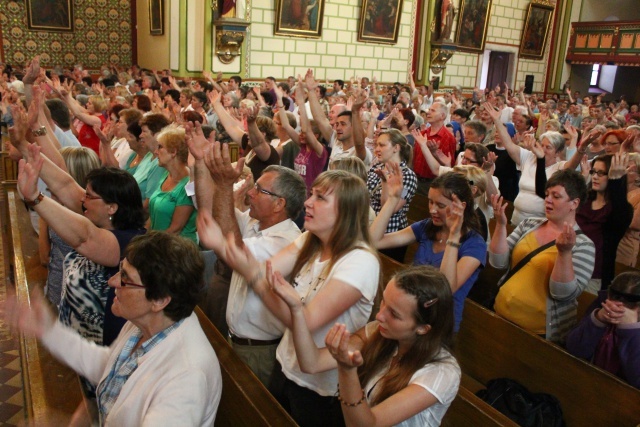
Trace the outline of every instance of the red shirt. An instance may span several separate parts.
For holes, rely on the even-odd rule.
[[[81,145],[85,147],[89,148],[95,151],[99,155],[100,142],[99,138],[95,133],[92,127],[83,122],[78,134],[78,139]],[[101,128],[103,128],[106,122],[106,118],[102,114],[95,117],[99,117],[101,121]]]
[[[439,147],[444,154],[452,159],[455,159],[455,153],[456,141],[454,135],[445,125],[436,133],[432,135],[429,132],[430,128],[423,134],[430,140],[437,142]],[[435,178],[436,176],[431,171],[418,143],[414,143],[414,148],[413,170],[419,178]]]

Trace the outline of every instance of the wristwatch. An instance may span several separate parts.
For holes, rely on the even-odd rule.
[[[32,129],[31,131],[33,136],[39,137],[43,136],[47,134],[47,131],[45,126],[42,126],[37,129]]]
[[[32,208],[39,204],[45,197],[45,196],[41,191],[34,200],[23,199],[25,203],[25,204],[28,208]]]

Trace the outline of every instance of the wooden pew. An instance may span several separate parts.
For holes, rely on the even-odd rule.
[[[423,195],[415,194],[409,206],[409,209],[407,213],[409,224],[420,221],[426,218],[430,217],[429,208],[428,197]]]
[[[484,385],[491,379],[505,377],[516,380],[533,392],[543,392],[551,394],[560,400],[567,426],[636,426],[640,421],[640,391],[610,374],[582,360],[572,356],[559,347],[522,329],[480,306],[467,298],[462,325],[457,338],[456,356],[464,373]]]
[[[295,422],[267,390],[253,373],[248,366],[237,357],[230,345],[200,309],[196,307],[196,313],[201,325],[219,360],[223,379],[223,390],[215,424],[217,426],[245,426],[249,427],[270,426],[297,426]]]
[[[69,368],[59,362],[43,347],[39,344],[36,338],[20,335],[22,373],[24,389],[26,417],[36,425],[67,425],[74,411],[82,399],[80,385],[77,375]],[[40,263],[36,235],[32,228],[27,210],[17,194],[15,188],[9,188],[6,194],[7,216],[3,216],[3,226],[7,224],[11,239],[8,245],[4,246],[6,255],[13,248],[10,260],[15,286],[16,297],[20,303],[28,303],[30,291],[36,288],[43,289],[47,274],[46,269]]]
[[[474,392],[465,386],[465,377],[463,374],[463,379],[456,397],[449,408],[443,419],[442,424],[443,427],[463,427],[472,426],[477,427],[504,426],[515,427],[517,424],[475,395]]]

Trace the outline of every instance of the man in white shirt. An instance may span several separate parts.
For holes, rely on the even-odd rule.
[[[324,139],[329,142],[331,149],[330,162],[339,158],[355,156],[364,161],[365,165],[370,166],[373,157],[371,152],[365,147],[364,140],[364,131],[359,116],[359,111],[363,103],[357,102],[352,108],[354,112],[344,110],[337,115],[333,126],[328,118],[322,113],[322,107],[314,90],[318,85],[314,78],[311,70],[308,70],[305,79],[305,84],[308,91],[308,100],[311,111]],[[335,104],[330,111],[329,116],[335,113],[334,109],[343,109]],[[352,114],[357,116],[356,120],[352,120]],[[353,130],[356,131],[354,136]]]
[[[258,261],[265,261],[287,246],[300,235],[300,231],[293,221],[302,209],[306,194],[306,185],[300,176],[293,170],[280,166],[273,165],[266,168],[253,187],[245,186],[249,207],[248,211],[242,212],[234,207],[233,185],[242,171],[242,161],[235,167],[231,166],[229,158],[221,154],[220,145],[216,142],[213,149],[215,161],[209,163],[209,174],[202,160],[196,159],[196,195],[199,207],[198,230],[202,245],[214,250],[220,258],[225,258],[223,234],[233,233],[237,243],[249,249]],[[266,307],[240,274],[232,272],[226,309],[226,318],[231,344],[238,355],[253,371],[264,384],[268,387],[275,364],[275,353],[285,327]],[[209,191],[213,186],[213,194]]]

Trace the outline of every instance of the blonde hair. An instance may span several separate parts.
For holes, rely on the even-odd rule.
[[[62,147],[60,152],[64,160],[69,174],[82,188],[86,188],[87,181],[86,178],[89,172],[102,166],[96,152],[86,147]]]
[[[355,157],[346,157],[344,158],[336,159],[330,163],[329,168],[331,170],[339,170],[349,172],[356,176],[360,178],[366,183],[368,174],[366,166],[363,161],[359,158]]]
[[[466,178],[470,186],[477,186],[478,191],[475,197],[477,197],[486,193],[488,185],[488,178],[485,172],[480,168],[476,166],[472,165],[456,165],[453,169],[453,171],[460,174]]]
[[[97,113],[105,111],[107,108],[107,103],[103,97],[99,95],[91,95],[88,100],[93,104],[94,108],[94,112]]]
[[[183,163],[187,163],[189,151],[186,142],[185,133],[185,129],[175,124],[172,124],[162,129],[158,134],[156,138],[159,144],[162,144],[167,151],[176,153],[178,160]]]

